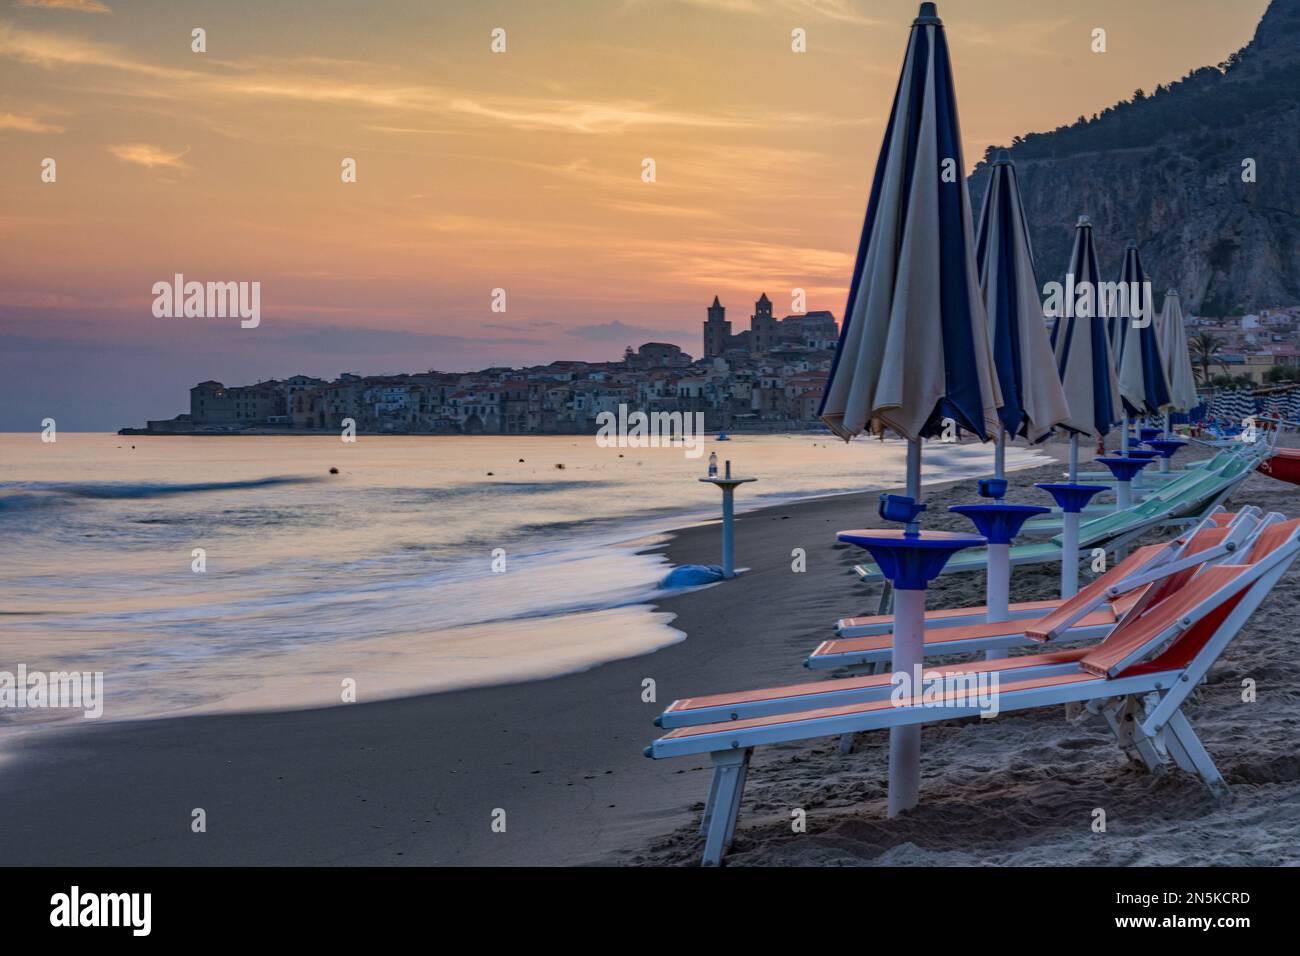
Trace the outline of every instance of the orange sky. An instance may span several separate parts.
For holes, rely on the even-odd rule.
[[[809,307],[841,312],[870,177],[916,3],[912,0],[597,0],[418,2],[128,2],[121,0],[0,0],[0,343],[0,397],[18,385],[0,428],[27,427],[25,418],[58,401],[95,428],[127,422],[87,417],[86,400],[96,394],[102,416],[163,417],[181,409],[187,384],[210,376],[233,382],[296,373],[378,372],[610,357],[650,337],[675,341],[698,354],[699,322],[715,292],[741,324],[761,290],[785,313],[794,287],[806,289]],[[1226,56],[1251,37],[1267,0],[952,1],[938,5],[949,33],[969,168],[987,145],[1060,124]],[[261,281],[263,318],[256,331],[218,320],[154,319],[150,286],[176,272],[194,279]],[[358,183],[340,182],[342,158],[358,160]],[[207,53],[190,52],[192,28],[207,29]],[[1106,55],[1089,50],[1095,26],[1109,33]],[[495,287],[507,289],[508,312],[488,311]],[[44,157],[57,159],[57,183],[39,181]],[[808,53],[790,52],[790,32],[806,29]],[[491,30],[506,29],[506,53],[490,52]],[[646,157],[655,159],[657,182],[641,181]]]

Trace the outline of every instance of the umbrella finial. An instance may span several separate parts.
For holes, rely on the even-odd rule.
[[[1091,222],[1090,217],[1086,214],[1084,214],[1079,216],[1077,224],[1077,228],[1087,227],[1091,228]]]
[[[1136,250],[1138,247],[1138,242],[1134,239],[1128,240],[1126,248],[1129,250]]]
[[[1011,165],[1011,159],[1009,151],[1005,149],[1000,149],[997,154],[994,165]]]
[[[937,5],[933,2],[924,2],[920,4],[918,15],[913,25],[926,24],[942,24],[937,13]]]

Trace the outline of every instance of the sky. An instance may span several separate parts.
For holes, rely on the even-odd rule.
[[[739,331],[762,291],[787,315],[795,288],[805,290],[808,308],[842,312],[872,172],[917,3],[912,0],[276,0],[0,0],[0,431],[36,430],[47,415],[69,430],[109,429],[187,411],[188,387],[205,378],[238,384],[299,373],[326,376],[611,359],[647,340],[675,342],[697,356],[705,308],[717,293]],[[950,43],[968,171],[991,144],[1059,125],[1225,57],[1249,41],[1268,0],[1178,0],[1176,16],[1164,0],[949,0],[939,5]],[[194,281],[260,282],[261,324],[243,329],[237,319],[155,317],[153,285],[179,273]],[[1106,29],[1107,52],[1092,53],[1092,31]],[[356,161],[356,182],[342,182],[343,160]],[[791,51],[794,29],[805,31],[806,53]],[[55,182],[42,182],[43,160],[55,160]],[[193,51],[193,29],[205,30],[206,52]],[[495,289],[505,289],[505,312],[493,311]],[[493,51],[493,30],[504,30],[504,52]]]

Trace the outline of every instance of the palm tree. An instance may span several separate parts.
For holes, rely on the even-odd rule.
[[[1208,384],[1210,380],[1209,368],[1216,363],[1223,366],[1220,355],[1223,344],[1221,340],[1209,332],[1201,332],[1192,337],[1189,343],[1189,348],[1194,364],[1199,370],[1202,384]]]

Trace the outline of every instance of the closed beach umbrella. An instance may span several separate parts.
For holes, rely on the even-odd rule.
[[[902,71],[876,165],[837,352],[818,415],[845,441],[859,434],[892,432],[908,440],[907,488],[910,498],[920,497],[920,440],[942,433],[945,419],[985,440],[996,431],[1001,400],[989,342],[988,325],[975,262],[973,226],[949,56],[944,32],[933,3],[923,3],[912,27]],[[895,579],[895,614],[892,644],[892,668],[909,676],[923,664],[924,585]],[[891,817],[916,804],[919,785],[919,726],[891,729],[889,813]],[[935,534],[923,543],[915,533],[914,514],[908,530],[916,545],[942,545]]]
[[[1121,397],[1126,415],[1141,417],[1161,414],[1170,404],[1170,392],[1154,326],[1154,310],[1136,242],[1131,241],[1127,246],[1120,278],[1121,290],[1115,315],[1112,341],[1118,343],[1117,370]],[[1126,429],[1124,439],[1126,452],[1128,438]]]
[[[1077,482],[1077,433],[1103,438],[1120,418],[1121,399],[1107,332],[1104,304],[1098,295],[1099,271],[1091,221],[1086,215],[1079,218],[1073,247],[1063,287],[1064,292],[1051,337],[1057,368],[1064,390],[1069,411],[1069,421],[1064,424],[1076,433],[1071,443],[1070,482]]]
[[[1099,292],[1099,269],[1092,227],[1089,217],[1083,214],[1078,220],[1075,239],[1066,273],[1061,300],[1053,310],[1056,314],[1051,339],[1057,370],[1063,385],[1070,417],[1065,424],[1071,431],[1069,458],[1069,484],[1078,485],[1079,434],[1104,438],[1118,419],[1121,402],[1108,334],[1106,304]],[[1078,547],[1081,501],[1071,502],[1061,499],[1064,508],[1061,574],[1062,598],[1072,597],[1077,591],[1079,558]]]
[[[1194,408],[1198,402],[1193,371],[1184,328],[1184,320],[1179,293],[1171,289],[1166,294],[1158,326],[1160,351],[1165,364],[1166,375],[1169,386],[1170,405],[1174,411],[1187,412]]]
[[[1034,444],[1046,438],[1057,425],[1069,425],[1070,412],[1056,367],[1046,327],[1027,226],[1025,220],[1015,167],[1004,149],[994,162],[976,233],[976,259],[989,325],[995,366],[1002,399],[996,477],[1003,478],[1004,458],[1002,452],[1004,436],[1022,437]]]
[[[926,3],[914,24],[891,114],[877,162],[838,348],[818,413],[831,430],[846,440],[864,432],[880,435],[888,430],[912,442],[941,434],[945,418],[986,441],[998,426],[997,410],[1001,400],[993,364],[974,254],[973,227],[948,53],[943,30],[932,3]]]

